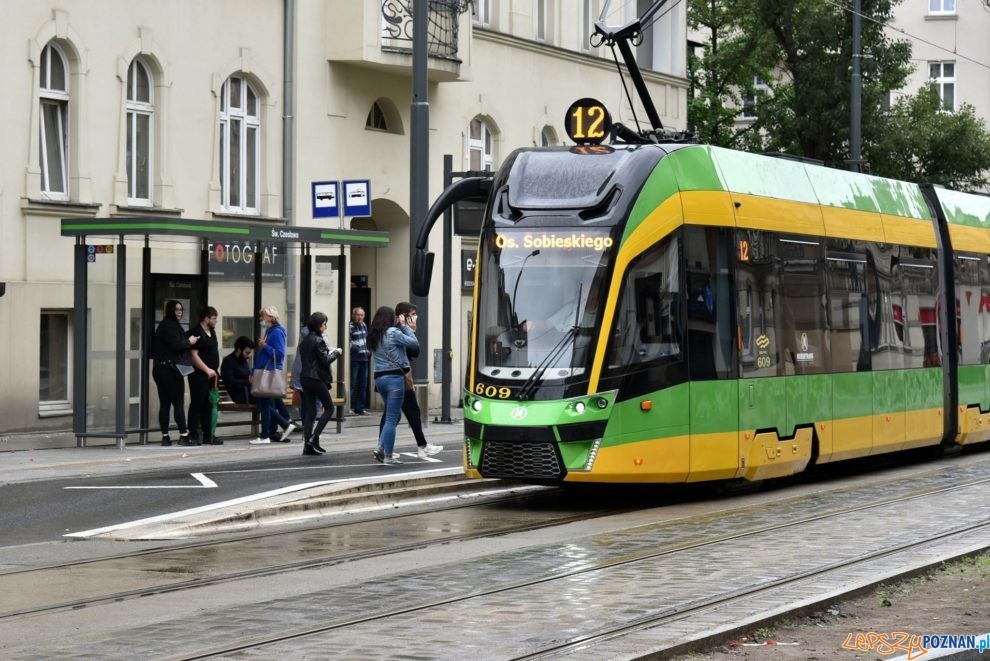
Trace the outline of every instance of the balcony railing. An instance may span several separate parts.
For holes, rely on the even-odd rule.
[[[470,0],[428,0],[428,56],[460,62],[458,56],[458,27],[459,17],[470,5]],[[382,16],[382,51],[411,53],[413,44],[413,3],[417,0],[382,0],[381,10]]]

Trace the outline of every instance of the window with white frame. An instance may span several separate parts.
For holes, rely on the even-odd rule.
[[[472,15],[474,23],[484,26],[488,26],[491,24],[492,12],[492,0],[474,0],[472,3]]]
[[[542,41],[547,41],[547,4],[548,0],[536,0],[536,39]]]
[[[943,109],[947,111],[954,111],[955,89],[955,62],[929,62],[929,77],[935,83],[943,105]]]
[[[582,33],[580,36],[580,41],[581,49],[585,51],[591,50],[591,35],[594,27],[592,12],[592,0],[583,0],[582,15]]]
[[[69,311],[42,311],[40,316],[39,341],[40,352],[39,359],[39,411],[50,413],[66,409],[70,402],[70,387],[71,343],[70,338],[71,328]]]
[[[552,127],[548,125],[543,127],[540,136],[540,147],[549,147],[554,146],[558,143],[556,133]]]
[[[131,63],[128,71],[126,112],[127,116],[126,135],[126,165],[128,181],[128,203],[138,205],[152,205],[152,180],[154,113],[154,93],[153,78],[149,67],[136,57]]]
[[[225,81],[221,90],[219,164],[220,169],[221,201],[224,210],[239,213],[258,213],[259,205],[260,134],[261,130],[260,112],[261,100],[248,79],[234,75]]]
[[[928,0],[928,11],[929,15],[954,15],[956,12],[956,0]]]
[[[68,159],[69,70],[66,58],[61,48],[52,41],[42,51],[40,61],[40,83],[39,88],[40,118],[40,144],[41,192],[44,197],[51,199],[69,200],[69,193],[67,173]]]
[[[468,138],[468,169],[473,171],[493,169],[493,132],[483,119],[477,117],[470,122]]]
[[[740,114],[740,119],[756,119],[756,109],[760,97],[769,93],[769,87],[765,81],[759,76],[754,76],[752,90],[748,93],[744,92],[742,96],[742,110]]]

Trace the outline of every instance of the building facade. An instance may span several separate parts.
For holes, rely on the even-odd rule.
[[[209,303],[220,311],[221,354],[228,353],[238,335],[257,335],[252,296],[253,259],[264,260],[263,300],[282,309],[293,348],[300,320],[294,317],[301,295],[310,295],[312,309],[327,311],[336,329],[336,294],[345,288],[349,303],[375,308],[409,298],[409,154],[412,71],[411,2],[367,0],[223,0],[197,1],[4,2],[8,38],[0,43],[7,100],[0,108],[7,139],[0,163],[0,322],[7,330],[0,357],[13,377],[0,386],[0,433],[71,429],[73,332],[87,323],[87,415],[91,429],[109,428],[113,419],[116,276],[111,248],[97,247],[89,266],[88,319],[73,318],[73,240],[60,237],[60,219],[122,217],[244,221],[265,225],[367,229],[388,232],[391,244],[385,249],[339,247],[315,249],[314,288],[301,294],[295,282],[299,254],[273,247],[256,256],[250,244],[223,240],[204,246],[193,240],[156,241],[150,271],[179,298],[186,280],[203,274],[202,254],[209,254]],[[430,2],[429,104],[430,200],[442,191],[442,155],[453,154],[454,170],[495,169],[514,148],[563,144],[563,113],[573,100],[590,95],[604,101],[617,121],[634,122],[609,50],[588,41],[603,0],[445,0]],[[670,129],[686,128],[685,16],[677,6],[656,21],[638,57],[661,118]],[[142,361],[141,259],[127,260],[127,377],[135,421]],[[368,180],[370,215],[314,218],[313,182]],[[459,399],[470,316],[469,290],[454,301],[454,402]],[[431,322],[425,360],[440,346],[441,288],[437,272],[430,301]],[[320,271],[325,259],[346,255],[347,272]],[[291,94],[293,140],[285,145],[286,94]],[[471,254],[478,241],[458,236],[453,255]],[[640,3],[607,20],[613,23],[632,19]],[[440,389],[430,369],[430,398],[438,401]],[[431,242],[438,253],[441,237],[434,231]],[[461,283],[455,263],[455,292]]]
[[[904,91],[913,94],[929,79],[936,83],[946,111],[957,110],[964,102],[973,105],[977,115],[990,124],[990,39],[990,5],[984,0],[908,0],[896,7],[892,26],[904,32],[912,45],[912,58],[915,68]]]

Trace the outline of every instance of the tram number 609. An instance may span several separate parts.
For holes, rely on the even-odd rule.
[[[491,398],[508,399],[511,395],[511,389],[507,387],[498,387],[478,382],[476,385],[474,390],[475,394]]]

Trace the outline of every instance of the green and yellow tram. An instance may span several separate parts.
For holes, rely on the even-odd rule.
[[[759,480],[799,473],[808,466],[926,446],[972,444],[990,439],[990,198],[701,145],[622,144],[613,146],[525,149],[514,152],[490,182],[477,262],[472,346],[464,404],[464,464],[468,475],[549,482],[671,483],[729,479]]]

